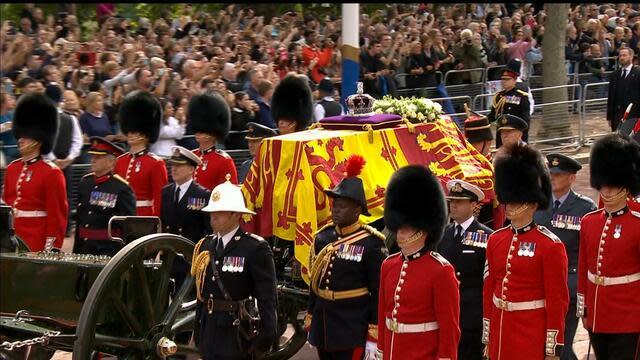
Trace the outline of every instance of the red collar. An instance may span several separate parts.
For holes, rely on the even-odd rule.
[[[109,179],[111,178],[112,174],[110,173],[107,174],[99,177],[95,176],[94,182],[95,180],[95,184],[100,184],[105,182]]]

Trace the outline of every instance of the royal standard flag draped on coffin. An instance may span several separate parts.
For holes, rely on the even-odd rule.
[[[402,125],[394,128],[366,131],[313,129],[263,140],[242,188],[248,208],[258,213],[242,226],[247,231],[266,237],[274,235],[285,240],[295,241],[295,257],[302,265],[302,277],[308,282],[307,268],[310,248],[315,232],[331,220],[329,199],[322,190],[333,187],[345,177],[346,159],[352,154],[361,154],[367,161],[360,176],[364,184],[370,216],[360,218],[365,224],[380,219],[383,215],[384,195],[386,186],[394,171],[408,164],[424,164],[440,179],[443,186],[451,179],[463,179],[480,187],[485,193],[488,200],[493,199],[493,169],[491,163],[468,142],[450,118],[444,117],[434,122],[411,125]]]

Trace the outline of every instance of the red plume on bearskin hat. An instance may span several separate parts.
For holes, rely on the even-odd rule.
[[[354,154],[347,159],[346,168],[346,177],[337,185],[332,189],[328,189],[324,191],[329,197],[335,198],[337,197],[350,199],[358,203],[362,208],[362,214],[366,216],[370,216],[367,205],[363,182],[359,176],[366,162],[362,156]]]

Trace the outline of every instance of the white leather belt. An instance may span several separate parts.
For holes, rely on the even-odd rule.
[[[45,217],[47,216],[47,212],[38,210],[32,211],[27,211],[15,209],[14,208],[13,213],[15,218],[21,218],[19,217],[26,218]]]
[[[506,311],[516,311],[531,310],[535,309],[544,308],[546,303],[544,299],[538,300],[529,301],[521,302],[511,302],[507,301],[497,298],[494,293],[493,302],[495,306],[499,309]]]
[[[413,324],[407,324],[399,323],[395,320],[387,318],[385,322],[387,329],[395,333],[418,333],[432,331],[439,329],[439,326],[437,322],[432,322]]]
[[[136,207],[149,207],[153,206],[153,200],[140,200],[136,201]]]
[[[616,277],[608,277],[595,275],[588,271],[588,280],[597,285],[605,286],[626,284],[634,282],[640,280],[640,273],[637,273],[629,275]]]

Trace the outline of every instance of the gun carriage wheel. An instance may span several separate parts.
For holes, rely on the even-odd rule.
[[[100,273],[87,295],[78,320],[73,352],[73,360],[85,360],[91,358],[93,351],[116,355],[120,358],[145,359],[158,359],[171,354],[197,353],[197,349],[183,342],[175,341],[176,335],[190,332],[193,327],[195,300],[189,301],[194,278],[188,276],[172,296],[170,292],[170,279],[174,263],[179,262],[189,271],[194,246],[191,242],[180,236],[169,234],[154,234],[145,236],[127,245],[114,256]]]

